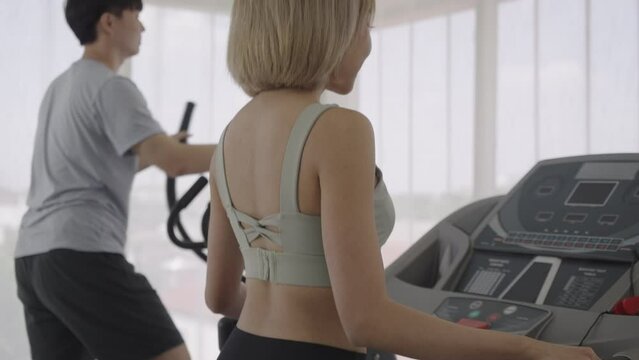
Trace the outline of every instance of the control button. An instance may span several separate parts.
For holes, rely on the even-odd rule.
[[[496,322],[501,316],[501,315],[497,313],[493,313],[487,317],[487,320],[492,323]]]
[[[483,302],[479,300],[475,300],[477,301],[473,301],[469,306],[470,309],[473,310],[479,309],[483,304]]]
[[[600,225],[604,225],[611,226],[615,225],[618,220],[619,216],[618,215],[608,214],[604,214],[599,218],[598,222]]]
[[[475,311],[471,311],[468,315],[469,318],[475,318],[480,317],[478,316],[482,313],[478,310],[473,310]]]
[[[555,189],[555,187],[550,185],[543,185],[539,187],[538,186],[536,193],[540,196],[546,196],[551,194]]]
[[[551,176],[551,177],[544,178],[541,182],[537,184],[534,191],[534,195],[537,197],[546,197],[550,196],[554,194],[559,190],[561,186],[561,182],[562,182],[560,177],[556,177]]]
[[[535,216],[535,220],[539,222],[545,222],[549,221],[553,218],[554,214],[554,212],[546,211],[539,211]]]
[[[588,214],[584,213],[569,213],[564,216],[564,217],[563,221],[568,223],[575,224],[582,223],[585,221],[588,216]]]
[[[513,305],[507,307],[503,310],[503,314],[506,315],[510,315],[514,314],[517,310],[518,309],[517,306]]]
[[[488,329],[490,328],[490,324],[486,322],[477,320],[462,318],[464,319],[461,319],[457,322],[458,324],[470,327],[481,329]]]

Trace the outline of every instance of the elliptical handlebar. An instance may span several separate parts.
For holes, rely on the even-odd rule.
[[[208,180],[202,175],[181,198],[177,202],[172,208],[168,219],[167,226],[168,233],[171,240],[175,245],[182,248],[194,250],[197,249],[202,249],[206,248],[206,242],[195,242],[187,235],[182,241],[176,236],[175,229],[176,225],[179,221],[179,213],[188,206],[204,187],[208,184]]]
[[[178,199],[176,195],[176,187],[175,178],[167,177],[166,188],[166,193],[168,205],[170,212],[167,224],[167,230],[170,240],[177,246],[181,248],[193,250],[198,257],[205,261],[207,260],[207,255],[203,252],[206,247],[206,232],[208,225],[208,211],[206,211],[202,220],[202,232],[204,236],[204,241],[195,241],[191,238],[181,222],[180,216],[180,212],[188,206],[199,193],[207,185],[208,181],[205,176],[201,176],[190,188],[183,196]],[[190,125],[191,118],[195,105],[193,102],[187,102],[185,110],[180,126],[179,131],[187,131]],[[179,232],[180,238],[176,233],[175,228]],[[181,141],[185,143],[186,139]]]
[[[186,107],[181,124],[179,130],[182,131],[187,131],[190,125],[190,122],[191,118],[195,105],[195,103],[189,101],[188,103],[187,101]],[[186,142],[185,138],[184,140],[181,140],[181,142]]]

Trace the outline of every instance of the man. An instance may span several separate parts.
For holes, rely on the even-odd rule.
[[[190,359],[183,340],[159,298],[144,276],[136,272],[123,256],[127,226],[128,204],[132,181],[136,172],[153,164],[172,176],[207,171],[215,145],[187,145],[179,142],[186,135],[167,136],[150,114],[143,97],[133,82],[115,73],[126,59],[138,53],[143,26],[138,18],[142,5],[141,0],[68,0],[65,9],[66,20],[84,48],[84,56],[51,83],[42,101],[36,135],[27,213],[23,216],[15,257],[18,295],[23,305],[33,359]]]

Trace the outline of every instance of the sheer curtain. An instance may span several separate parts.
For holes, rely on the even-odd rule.
[[[557,1],[543,0],[519,0],[501,4],[499,11],[499,80],[497,150],[497,188],[504,192],[537,161],[546,158],[592,153],[619,152],[639,152],[639,0],[590,1],[578,0]]]
[[[490,180],[481,196],[506,192],[535,162],[545,158],[590,153],[639,151],[639,0],[481,0],[378,0],[372,53],[363,68],[354,92],[345,98],[327,93],[325,100],[360,109],[375,127],[377,158],[397,208],[397,227],[382,251],[386,266],[444,216],[477,197],[478,175]],[[0,327],[0,358],[29,359],[21,308],[15,295],[12,253],[29,181],[31,152],[39,102],[50,81],[81,55],[81,48],[66,25],[62,12],[63,0],[1,1],[0,18],[6,29],[0,33],[0,89],[2,129],[0,136],[0,206],[0,303],[4,327]],[[177,130],[186,100],[197,103],[192,123],[190,142],[215,142],[226,124],[247,98],[231,80],[224,65],[231,1],[156,0],[145,3],[142,19],[146,26],[141,52],[126,68],[147,99],[152,112],[169,133]],[[183,334],[194,359],[211,359],[217,355],[216,318],[203,306],[204,263],[191,254],[171,246],[165,233],[164,175],[151,168],[138,176],[132,195],[127,257],[146,275],[162,297]],[[480,51],[495,46],[494,66],[494,116],[477,120],[478,99],[491,99],[475,89],[490,89],[476,69],[487,64]],[[205,191],[186,212],[182,219],[193,237],[200,238],[199,224],[208,199]],[[497,21],[487,23],[479,7],[493,2]],[[476,133],[494,128],[493,141],[477,142]],[[178,180],[178,191],[183,193],[196,177]]]
[[[147,30],[143,37],[142,52],[131,61],[131,77],[145,95],[154,115],[168,132],[177,132],[187,100],[196,104],[189,131],[192,135],[189,143],[206,143],[217,142],[223,130],[236,112],[247,102],[248,98],[232,80],[226,68],[226,45],[230,19],[228,11],[194,7],[155,5],[145,5],[141,18]],[[132,192],[129,235],[129,255],[141,271],[148,276],[160,295],[184,337],[193,359],[211,359],[217,357],[217,321],[219,317],[212,314],[204,303],[204,289],[206,264],[187,251],[180,250],[168,242],[165,227],[168,212],[164,198],[165,176],[157,169],[149,169],[137,176],[135,186]],[[208,202],[209,192],[207,187],[183,213],[182,220],[191,236],[201,241],[200,223]],[[183,194],[198,177],[188,176],[177,179],[178,194]]]
[[[30,165],[39,103],[50,82],[81,54],[81,48],[66,24],[63,14],[63,0],[0,1],[0,23],[4,24],[0,35],[0,116],[0,207],[0,316],[3,320],[0,330],[0,359],[30,359],[21,305],[17,299],[13,263],[13,253],[20,219],[26,208],[25,202],[30,178]]]
[[[373,50],[361,72],[357,88],[358,107],[373,123],[376,136],[377,162],[382,169],[396,207],[397,217],[396,228],[382,251],[387,265],[446,213],[467,200],[472,193],[473,150],[474,62],[474,9],[373,29]]]

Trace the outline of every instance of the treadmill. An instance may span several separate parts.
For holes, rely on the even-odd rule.
[[[590,346],[601,358],[620,359],[639,359],[639,315],[639,299],[638,272],[635,266],[639,256],[639,154],[607,154],[563,158],[541,161],[506,195],[481,200],[466,206],[447,217],[424,235],[384,271],[389,295],[396,301],[413,308],[462,325],[523,335],[558,344]]]

